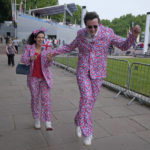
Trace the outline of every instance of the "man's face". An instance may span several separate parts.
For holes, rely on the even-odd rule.
[[[92,37],[95,35],[98,29],[99,23],[97,18],[96,18],[92,20],[87,20],[86,23],[86,27],[89,34],[91,34]]]

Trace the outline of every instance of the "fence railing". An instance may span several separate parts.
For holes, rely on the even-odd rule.
[[[105,80],[104,84],[111,87],[119,90],[118,94],[114,97],[116,97],[122,92],[126,95],[132,96],[133,97],[129,103],[127,104],[131,104],[135,99],[136,98],[141,102],[145,102],[150,104],[150,65],[148,64],[136,63],[132,63],[132,65],[129,64],[129,61],[125,60],[110,58],[108,58],[107,73],[107,77]]]
[[[133,97],[133,99],[127,104],[129,104],[136,98],[138,98],[140,102],[142,99],[142,102],[150,103],[150,64],[137,63],[133,63],[130,68],[129,84],[128,91],[129,95],[132,95]]]
[[[107,69],[107,77],[104,79],[107,81],[113,83],[122,87],[127,88],[128,86],[129,73],[130,69],[128,68],[130,68],[130,64],[129,64],[128,60],[123,60],[112,58],[108,58]]]
[[[106,58],[108,59],[107,64],[107,76],[104,80],[103,85],[109,86],[110,87],[116,90],[118,90],[118,93],[113,97],[116,98],[121,94],[119,93],[123,92],[125,95],[129,86],[129,81],[130,69],[130,65],[128,60],[124,60],[113,58]]]
[[[131,66],[131,68],[129,82],[129,90],[133,90],[131,91],[137,92],[143,95],[148,96],[150,97],[150,64],[134,63]]]
[[[141,102],[145,102],[150,104],[150,64],[136,63],[132,63],[132,65],[131,66],[128,60],[117,59],[113,58],[108,58],[107,65],[107,79],[106,77],[103,84],[112,88],[119,91],[115,97],[116,99],[121,92],[126,95],[129,96],[133,97],[129,103],[127,104],[131,104],[135,99],[137,99]],[[77,62],[77,57],[71,57],[68,55],[65,57],[59,58],[59,61],[56,57],[56,61],[60,62],[58,63],[62,63],[67,67],[62,67],[64,68],[74,73],[75,73],[75,71]],[[62,65],[57,63],[58,66]],[[74,68],[75,68],[75,69],[71,69]]]

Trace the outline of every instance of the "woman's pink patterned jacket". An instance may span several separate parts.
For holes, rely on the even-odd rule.
[[[41,66],[43,75],[49,87],[52,88],[52,74],[49,67],[50,66],[54,63],[52,61],[48,62],[46,57],[47,53],[50,53],[51,51],[51,50],[49,47],[47,50],[43,47],[42,46],[41,57]],[[32,75],[34,65],[34,61],[30,61],[30,57],[34,55],[35,55],[35,44],[31,45],[27,45],[21,58],[21,62],[27,64],[25,65],[30,65],[30,73],[31,74],[27,75],[27,84],[29,87],[30,81],[30,79]]]

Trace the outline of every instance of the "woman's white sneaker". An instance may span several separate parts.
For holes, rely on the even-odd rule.
[[[76,126],[76,136],[79,138],[83,137],[82,136],[81,128],[78,126]]]
[[[36,129],[40,129],[41,128],[40,119],[35,119],[34,122],[34,128]]]
[[[87,146],[91,145],[92,143],[93,136],[91,135],[86,137],[85,137],[83,141],[83,143]]]
[[[52,125],[53,124],[49,121],[47,121],[45,122],[46,128],[46,130],[53,130]]]

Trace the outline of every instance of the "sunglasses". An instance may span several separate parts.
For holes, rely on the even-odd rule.
[[[87,25],[88,29],[93,29],[91,28],[97,29],[99,27],[96,25],[92,26],[88,26]]]

